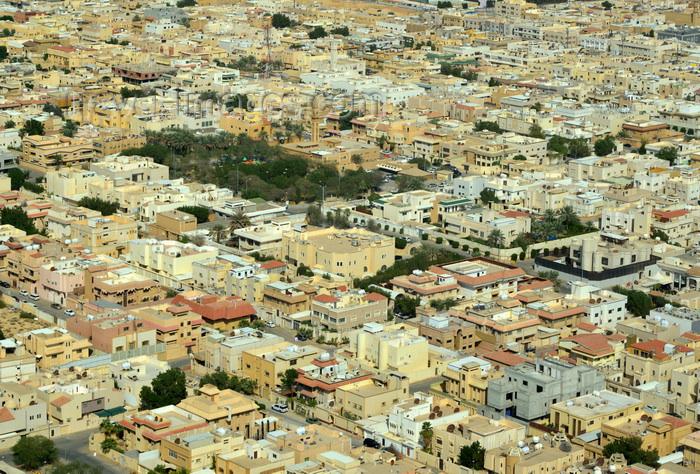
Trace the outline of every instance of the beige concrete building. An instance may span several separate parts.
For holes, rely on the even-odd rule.
[[[50,368],[89,357],[92,345],[87,339],[77,338],[68,333],[65,329],[53,328],[43,328],[15,335],[15,339],[23,344],[28,352],[35,355],[37,359],[37,366],[40,368]]]
[[[90,249],[93,253],[102,254],[115,258],[124,253],[128,246],[128,242],[138,237],[136,221],[128,218],[115,215],[108,216],[77,221],[71,223],[71,237],[78,240],[84,247]]]
[[[218,424],[234,431],[239,431],[244,433],[246,437],[256,436],[254,422],[263,416],[258,412],[258,406],[253,400],[239,393],[229,389],[221,390],[212,385],[205,385],[199,388],[199,394],[187,398],[180,402],[177,406],[204,419],[209,422]]]
[[[361,277],[374,274],[393,265],[395,256],[394,239],[362,229],[339,230],[334,228],[317,228],[295,227],[294,231],[283,236],[282,247],[283,258],[292,265],[297,266],[304,265],[327,273],[350,277]]]
[[[162,240],[178,240],[185,232],[194,232],[197,228],[197,220],[193,215],[177,210],[159,212],[156,216],[156,223],[150,226],[150,233],[155,237]]]
[[[169,176],[169,167],[156,163],[150,157],[132,156],[123,156],[110,154],[97,162],[90,163],[90,171],[97,173],[97,174],[114,180],[118,179],[122,179],[138,183],[142,182],[166,180]]]
[[[95,152],[91,140],[76,138],[49,136],[28,136],[23,139],[20,160],[22,166],[34,171],[45,172],[63,166],[78,166],[90,163],[95,156]]]
[[[311,363],[318,354],[318,349],[312,346],[298,346],[283,342],[274,345],[247,350],[242,353],[242,372],[244,376],[253,380],[257,383],[258,396],[272,399],[275,395],[275,391],[281,388],[281,381],[285,371],[289,369],[294,369]]]
[[[557,429],[570,436],[577,436],[581,433],[594,431],[602,428],[603,423],[616,418],[631,417],[641,410],[643,404],[641,400],[604,390],[565,401],[561,401],[551,406],[550,421]]]
[[[661,413],[654,414],[638,413],[630,418],[619,418],[606,421],[602,424],[601,448],[619,439],[631,437],[638,437],[643,440],[642,449],[657,450],[660,457],[666,456],[676,451],[682,439],[691,434],[693,426],[689,422]]]
[[[315,296],[311,304],[311,320],[313,325],[325,331],[343,333],[362,324],[371,322],[382,323],[387,320],[388,313],[389,299],[377,293],[367,293],[350,290],[345,292],[336,291],[331,294],[323,294]]]
[[[570,443],[563,434],[557,434],[551,442],[535,442],[534,438],[525,438],[525,445],[521,447],[520,442],[508,444],[487,451],[485,455],[485,467],[488,472],[503,474],[522,474],[554,472],[564,471],[571,466],[579,466],[584,462],[585,452],[584,448]]]
[[[379,374],[369,379],[338,387],[335,392],[336,399],[334,407],[339,416],[344,416],[354,419],[363,419],[373,416],[386,414],[397,404],[409,395],[409,379],[407,375],[387,371]],[[328,420],[331,424],[334,420]]]

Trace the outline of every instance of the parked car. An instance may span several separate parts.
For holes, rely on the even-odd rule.
[[[365,438],[363,442],[363,446],[377,449],[381,449],[382,447],[380,443],[373,439],[369,438]]]
[[[57,303],[53,303],[52,305],[51,303],[51,308],[56,309],[61,309],[61,305]]]
[[[39,295],[35,294],[31,294],[30,293],[29,298],[32,300],[36,301],[40,299]]]
[[[265,321],[265,326],[271,328],[275,328],[276,326],[276,324],[274,322],[268,321],[266,323]]]
[[[20,295],[25,296],[29,296],[29,295],[28,291],[24,290],[20,290],[19,293]]]
[[[70,309],[67,309],[63,312],[67,315],[70,316],[74,316],[75,314],[75,312],[74,311]]]
[[[317,418],[313,417],[307,417],[306,420],[307,423],[312,424],[318,424],[319,422],[319,420]]]
[[[7,282],[0,282],[0,287],[9,288],[10,288],[11,285]]]
[[[271,406],[272,409],[281,413],[289,412],[288,411],[288,406],[285,404],[280,404],[276,403]]]
[[[304,334],[297,334],[296,337],[297,340],[300,341],[304,341],[308,340],[308,337]]]

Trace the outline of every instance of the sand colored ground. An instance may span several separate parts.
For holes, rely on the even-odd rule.
[[[5,337],[6,338],[14,336],[15,334],[24,332],[45,327],[49,327],[48,323],[42,320],[26,319],[20,318],[20,311],[8,308],[0,309],[0,329]]]

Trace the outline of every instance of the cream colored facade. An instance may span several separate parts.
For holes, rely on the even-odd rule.
[[[601,429],[604,422],[623,417],[628,418],[640,411],[643,405],[642,401],[628,396],[604,390],[579,397],[569,401],[562,401],[551,406],[550,423],[554,424],[558,429],[570,436],[576,436],[583,432],[589,432]]]
[[[409,380],[407,376],[399,373],[383,372],[376,376],[366,380],[338,387],[335,392],[336,399],[334,406],[339,415],[357,419],[365,419],[369,417],[386,414],[397,404],[409,395]]]
[[[24,167],[35,171],[46,172],[59,166],[79,166],[89,163],[95,156],[94,146],[90,140],[75,138],[44,136],[28,136],[23,139],[20,157],[20,164]]]
[[[362,229],[341,230],[333,228],[296,228],[292,233],[284,234],[282,242],[282,253],[285,260],[295,266],[305,265],[313,269],[317,269],[332,274],[351,277],[361,277],[374,274],[393,265],[395,256],[394,239]]]
[[[15,335],[15,339],[23,344],[29,352],[37,357],[37,366],[40,368],[50,368],[89,357],[92,344],[86,339],[77,339],[68,333],[65,329],[53,328],[43,328]]]
[[[125,251],[128,245],[128,242],[137,238],[137,224],[134,220],[124,217],[114,215],[98,218],[92,218],[71,223],[71,237],[78,240],[81,244],[95,253],[108,255],[115,258]]]
[[[257,383],[258,396],[273,399],[275,390],[281,388],[281,380],[286,370],[299,368],[309,364],[318,356],[318,350],[312,346],[297,346],[284,342],[270,346],[252,349],[244,351],[242,355],[242,371],[244,376],[253,380]]]

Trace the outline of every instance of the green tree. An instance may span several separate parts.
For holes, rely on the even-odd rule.
[[[481,446],[478,440],[468,445],[464,445],[460,450],[459,459],[458,463],[462,466],[476,470],[483,470],[484,468],[485,448]]]
[[[6,46],[0,46],[0,61],[3,61],[9,57],[8,51]]]
[[[478,121],[475,126],[475,130],[478,131],[486,130],[491,131],[495,133],[502,133],[503,131],[498,124],[499,123],[488,121]]]
[[[7,173],[11,180],[11,190],[19,190],[22,186],[28,177],[30,173],[20,168],[11,168]]]
[[[216,386],[219,390],[223,390],[229,388],[230,379],[229,375],[224,372],[220,371],[215,371],[205,375],[201,378],[199,383],[199,387],[209,384]]]
[[[346,26],[342,27],[338,27],[330,30],[331,34],[344,36],[346,37],[350,35],[349,28]]]
[[[408,318],[412,318],[416,316],[416,308],[420,306],[420,302],[421,302],[419,297],[412,298],[404,295],[399,295],[394,302],[394,309],[397,314],[402,314],[408,317]]]
[[[559,136],[554,136],[549,139],[547,146],[547,150],[553,151],[563,156],[567,155],[569,150],[568,149],[568,144],[569,140],[563,137]]]
[[[49,471],[49,474],[101,474],[103,470],[101,466],[93,466],[83,462],[78,461],[74,461],[69,463],[64,463],[60,462],[53,465]]]
[[[316,26],[308,33],[308,37],[311,39],[317,39],[322,38],[328,36],[328,34],[325,29],[321,26]]]
[[[12,129],[16,127],[16,123],[12,120],[8,120],[4,123],[3,128],[8,129]]]
[[[79,123],[75,121],[68,119],[63,123],[62,128],[62,134],[67,137],[74,137],[79,128]]]
[[[63,118],[63,112],[61,108],[55,105],[48,103],[44,105],[42,111]]]
[[[43,136],[45,132],[44,125],[43,123],[34,119],[29,119],[31,120],[26,121],[20,131],[20,135],[24,137],[25,136],[30,136],[39,135]]]
[[[107,453],[112,450],[118,450],[119,447],[116,439],[110,437],[106,437],[100,444],[103,453]]]
[[[150,386],[143,386],[140,393],[141,405],[141,409],[145,410],[159,408],[164,406],[177,404],[187,396],[185,372],[178,368],[171,368],[155,377]]]
[[[176,4],[177,8],[192,7],[197,6],[197,2],[194,0],[179,0]]]
[[[199,98],[200,101],[204,102],[208,101],[217,102],[219,99],[219,94],[215,91],[207,91],[200,93]]]
[[[559,273],[555,271],[551,270],[541,271],[538,274],[539,277],[544,278],[550,281],[553,285],[555,289],[559,289],[562,283],[559,277]]]
[[[395,240],[395,248],[398,249],[405,249],[407,245],[407,241],[406,240],[402,238],[396,237]]]
[[[421,189],[423,186],[423,182],[420,178],[408,176],[398,176],[400,177],[396,180],[398,185],[398,192],[402,193]]]
[[[419,434],[423,442],[424,450],[427,451],[430,449],[432,440],[434,433],[431,423],[428,421],[423,422],[423,423]]]
[[[279,13],[275,13],[277,14],[272,15],[271,24],[274,28],[279,29],[287,28],[291,26],[292,22],[290,18],[286,15]]]
[[[299,375],[297,369],[290,368],[285,371],[282,376],[281,380],[281,384],[283,388],[293,391],[295,391],[297,380]]]
[[[502,231],[498,229],[493,229],[495,230],[490,231],[487,237],[487,245],[491,247],[502,248],[505,244],[505,237]]]
[[[579,158],[587,156],[591,153],[584,139],[580,138],[577,138],[570,141],[568,146],[569,154],[575,158]]]
[[[606,136],[605,138],[597,140],[594,144],[594,151],[597,156],[606,156],[613,152],[615,148],[615,139],[611,136]]]
[[[612,454],[619,453],[624,455],[628,465],[640,463],[655,468],[660,466],[659,461],[659,456],[657,448],[652,450],[646,449],[642,449],[643,440],[639,437],[632,436],[618,439],[606,445],[603,450],[603,456],[609,458]]]
[[[605,10],[609,11],[613,8],[613,4],[610,2],[606,0],[602,2],[601,5]]]
[[[109,202],[98,198],[85,196],[78,201],[78,206],[84,207],[90,209],[98,211],[104,216],[108,216],[112,215],[116,213],[119,207],[119,202]]]
[[[661,148],[656,154],[656,157],[668,161],[671,166],[675,165],[676,161],[678,157],[678,153],[676,147],[671,146]]]
[[[0,224],[7,225],[11,225],[16,228],[25,231],[29,235],[38,234],[39,232],[35,225],[33,220],[29,218],[25,210],[20,207],[8,207],[0,209]]]
[[[530,126],[529,131],[529,136],[533,138],[543,139],[545,138],[545,134],[542,128],[539,124],[535,123],[534,123]]]
[[[498,203],[499,201],[494,190],[490,189],[483,189],[480,193],[480,198],[483,204],[487,205],[487,204],[491,202],[495,202]]]
[[[196,217],[198,225],[199,224],[209,221],[210,210],[202,206],[182,206],[176,209],[189,214],[190,214]]]
[[[29,436],[20,439],[11,449],[13,454],[13,460],[16,465],[28,470],[36,470],[42,467],[46,464],[50,464],[58,459],[58,451],[53,441],[43,436]]]
[[[627,295],[626,309],[638,317],[646,317],[654,306],[651,297],[646,293],[634,290],[629,292]]]

